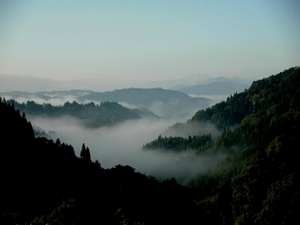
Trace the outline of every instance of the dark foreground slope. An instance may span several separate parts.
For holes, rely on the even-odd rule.
[[[209,151],[221,152],[229,156],[228,161],[224,162],[216,172],[206,178],[200,178],[194,183],[198,188],[203,189],[203,198],[197,205],[204,210],[210,221],[219,216],[223,222],[218,224],[260,225],[265,224],[271,225],[278,224],[299,224],[300,202],[300,166],[299,162],[300,154],[300,67],[292,68],[270,77],[254,82],[248,90],[232,96],[225,101],[205,110],[199,111],[187,124],[194,123],[202,124],[208,123],[217,126],[222,133],[214,142]],[[163,149],[170,142],[174,143],[174,137],[156,139],[153,143]],[[182,144],[189,145],[189,139],[178,140],[179,148]],[[221,206],[214,200],[220,197],[225,200]],[[173,151],[178,151],[176,145]],[[198,150],[197,146],[193,149]]]
[[[98,162],[92,162],[87,157],[80,158],[76,157],[72,146],[42,138],[35,138],[31,125],[23,116],[10,105],[1,99],[0,104],[0,144],[1,148],[0,161],[0,177],[1,181],[0,204],[0,224],[193,224],[195,220],[195,206],[191,198],[189,190],[178,185],[172,180],[161,183],[136,172],[130,166],[117,166],[111,169],[103,169]]]

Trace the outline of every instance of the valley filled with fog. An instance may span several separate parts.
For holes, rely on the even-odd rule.
[[[217,165],[217,164],[226,157],[220,153],[219,155],[206,153],[196,155],[194,152],[175,153],[160,151],[145,150],[141,147],[146,143],[157,137],[161,133],[169,126],[176,122],[172,120],[148,120],[144,119],[125,122],[112,127],[103,127],[95,129],[91,129],[81,126],[77,120],[68,117],[56,119],[50,119],[34,117],[30,119],[34,125],[45,131],[54,139],[59,138],[65,142],[73,145],[78,155],[83,142],[91,148],[92,158],[99,161],[104,168],[109,168],[119,164],[124,165],[129,165],[133,167],[138,171],[160,178],[167,178],[174,177],[182,183],[187,182],[192,178],[206,173]]]
[[[15,100],[15,106],[25,113],[37,131],[54,140],[58,139],[73,146],[77,155],[79,155],[83,143],[90,147],[93,160],[98,160],[104,168],[110,168],[119,164],[133,166],[137,171],[160,178],[169,178],[174,177],[181,183],[187,182],[214,169],[216,165],[226,158],[224,154],[208,153],[195,153],[195,151],[175,152],[160,150],[143,149],[143,145],[155,139],[161,134],[165,136],[179,136],[184,137],[209,133],[215,136],[219,134],[216,128],[206,124],[192,124],[179,128],[172,125],[184,123],[193,116],[196,111],[207,107],[217,100],[212,97],[192,97],[181,92],[165,89],[122,89],[108,92],[80,91],[82,90],[50,92],[17,92],[1,93],[5,98]],[[85,119],[95,117],[89,124],[97,122],[97,115],[101,117],[118,112],[115,117],[121,117],[121,110],[142,110],[139,118],[116,121],[108,125],[104,123],[100,126],[86,126]],[[100,102],[111,101],[118,102],[120,106],[107,106],[104,113],[100,109],[104,109]],[[79,117],[74,117],[72,111],[81,111]],[[60,112],[55,114],[48,114],[54,110]],[[96,109],[91,115],[91,110],[95,110]]]
[[[203,225],[289,225],[300,224],[299,210],[300,202],[300,53],[300,1],[293,0],[279,1],[266,0],[242,1],[74,1],[0,1],[0,182],[0,225]]]

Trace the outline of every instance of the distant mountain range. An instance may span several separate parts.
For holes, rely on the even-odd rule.
[[[250,82],[245,81],[243,80],[230,78],[218,77],[220,78],[215,78],[207,81],[203,83],[191,85],[181,86],[177,86],[175,89],[182,92],[193,95],[223,95],[227,96],[228,95],[233,94],[236,92],[240,92],[244,90],[250,86]]]
[[[100,92],[85,90],[54,91],[46,92],[4,92],[0,93],[0,96],[6,97],[8,99],[14,99],[20,102],[25,102],[28,100],[32,100],[38,103],[48,103],[61,105],[68,101],[76,101],[80,103],[84,103],[93,102],[97,103],[110,101],[119,103],[127,107],[134,108],[144,108],[160,117],[177,118],[187,118],[194,114],[195,112],[208,106],[210,102],[209,98],[197,97],[191,97],[184,93],[177,91],[158,88],[145,89],[141,88],[130,88],[126,89],[120,89],[112,91]]]

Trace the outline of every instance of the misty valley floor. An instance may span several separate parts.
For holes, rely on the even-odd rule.
[[[78,155],[80,151],[82,143],[86,143],[90,148],[93,159],[98,160],[104,168],[110,168],[118,164],[125,165],[131,165],[139,171],[159,178],[170,178],[174,177],[182,183],[186,183],[192,178],[205,174],[216,166],[220,162],[226,158],[224,154],[204,154],[200,155],[193,152],[177,153],[158,151],[148,151],[141,148],[144,144],[154,139],[168,127],[174,123],[174,121],[162,120],[146,120],[130,121],[111,127],[94,128],[92,129],[82,126],[79,122],[74,119],[65,117],[59,119],[31,118],[33,125],[38,127],[50,134],[53,139],[59,138],[63,141],[73,145]]]

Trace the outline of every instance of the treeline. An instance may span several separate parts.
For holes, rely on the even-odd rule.
[[[196,113],[192,119],[192,121],[210,122],[222,129],[238,125],[242,122],[243,119],[251,114],[257,114],[264,111],[267,114],[274,113],[280,114],[291,109],[295,109],[299,110],[300,93],[299,88],[299,67],[294,67],[280,73],[258,81],[253,82],[249,89],[240,93],[237,93],[227,98],[227,100],[217,104],[205,110],[201,110]]]
[[[99,105],[93,103],[81,104],[75,102],[67,102],[61,106],[54,106],[50,104],[38,104],[33,101],[29,101],[26,103],[19,103],[11,100],[11,104],[14,104],[15,108],[25,113],[30,116],[37,116],[44,117],[57,118],[65,116],[69,116],[78,119],[83,125],[88,127],[93,128],[104,126],[108,126],[112,125],[128,120],[135,119],[139,119],[143,117],[143,112],[138,110],[132,110],[124,107],[117,103],[113,102],[103,102]]]
[[[192,150],[198,152],[202,152],[208,149],[213,145],[213,141],[211,135],[193,136],[188,136],[187,138],[179,137],[163,137],[159,134],[158,138],[148,143],[143,146],[144,149],[159,149],[164,150],[179,151],[183,151]]]

